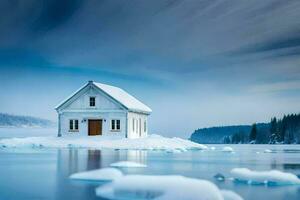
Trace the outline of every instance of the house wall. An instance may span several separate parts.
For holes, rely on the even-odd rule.
[[[139,113],[132,112],[128,112],[123,106],[94,86],[89,84],[87,87],[83,89],[59,108],[57,111],[59,115],[59,126],[58,135],[61,136],[69,135],[73,135],[88,136],[88,119],[102,119],[102,135],[115,136],[119,136],[131,138],[136,138],[143,137],[147,136],[148,128],[148,123],[147,119],[148,115]],[[111,131],[111,119],[119,119],[120,121],[121,131]],[[79,130],[76,132],[69,130],[69,123],[70,119],[79,121]],[[90,107],[89,101],[91,97],[95,97],[96,103],[94,107]],[[146,123],[146,131],[145,128],[145,121]],[[133,126],[133,120],[134,122],[134,129]]]
[[[127,134],[128,134],[128,138],[133,138],[146,137],[148,133],[148,115],[137,113],[132,112],[128,112],[127,117],[128,117],[127,124],[128,129]],[[146,127],[145,126],[145,121],[146,123]],[[144,128],[145,128],[147,129],[145,131]]]
[[[61,131],[60,131],[62,136],[70,135],[87,136],[88,134],[88,119],[102,119],[102,135],[107,136],[120,136],[125,137],[126,133],[126,111],[122,111],[118,112],[67,112],[61,113],[60,122]],[[77,119],[79,122],[79,128],[78,132],[70,131],[69,128],[69,120],[71,120],[72,119]],[[120,131],[112,131],[111,128],[111,120],[113,119],[120,119]]]
[[[60,129],[59,132],[62,136],[67,135],[73,135],[88,136],[88,119],[102,119],[102,135],[117,136],[126,137],[126,120],[127,112],[124,108],[102,92],[100,90],[91,85],[81,91],[77,94],[68,102],[64,105],[58,110],[60,123],[59,126]],[[72,119],[79,121],[79,131],[69,131],[69,121]],[[111,119],[120,119],[120,131],[111,130]],[[95,101],[96,103],[94,107],[90,107],[90,97],[95,97]]]
[[[76,110],[97,110],[101,109],[103,111],[108,110],[106,111],[113,110],[124,110],[122,107],[114,102],[109,98],[93,86],[89,86],[89,87],[82,91],[75,100],[68,104],[63,108],[63,111]],[[96,103],[94,107],[90,107],[89,103],[90,97],[95,97],[95,101]]]

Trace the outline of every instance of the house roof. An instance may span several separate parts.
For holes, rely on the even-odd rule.
[[[55,108],[57,109],[60,107],[74,96],[84,88],[90,84],[91,84],[95,86],[109,96],[122,105],[130,111],[136,112],[140,112],[150,114],[152,111],[148,106],[144,104],[124,90],[118,87],[105,84],[92,81],[90,81],[74,93],[64,101]]]

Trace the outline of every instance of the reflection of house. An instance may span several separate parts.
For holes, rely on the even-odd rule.
[[[137,138],[146,136],[148,127],[147,117],[152,112],[150,108],[120,88],[100,83],[90,81],[77,91],[71,96],[56,107],[58,114],[58,120],[59,124],[58,131],[58,136],[75,134],[80,135],[116,135],[129,138]]]
[[[95,186],[74,181],[72,182],[69,178],[70,175],[77,172],[91,170],[95,169],[102,168],[102,162],[103,162],[100,150],[91,150],[69,149],[59,149],[57,156],[57,164],[56,171],[57,169],[56,182],[56,188],[55,199],[97,199],[95,195]]]
[[[74,181],[68,178],[70,175],[74,173],[96,169],[107,167],[112,163],[125,160],[134,161],[146,164],[147,155],[147,151],[138,151],[134,150],[124,151],[98,150],[78,149],[71,149],[59,149],[57,152],[56,180],[56,185],[55,199],[94,199],[98,199],[95,194],[95,188],[99,186],[99,183],[95,184],[90,183],[82,181]],[[142,170],[140,169],[130,169],[133,170]]]

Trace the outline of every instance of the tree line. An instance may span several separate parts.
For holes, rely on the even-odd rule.
[[[300,114],[292,114],[286,115],[280,119],[275,118],[277,117],[272,118],[268,126],[259,126],[255,123],[253,124],[249,133],[245,133],[244,131],[240,131],[228,136],[225,136],[223,140],[224,143],[232,143],[236,144],[240,143],[271,144],[300,144]]]

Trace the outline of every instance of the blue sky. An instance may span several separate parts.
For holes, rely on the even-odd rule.
[[[296,0],[285,1],[277,0],[241,0],[196,0],[186,1],[166,0],[142,1],[138,0],[126,1],[70,1],[41,1],[37,0],[19,1],[6,1],[0,2],[0,76],[1,80],[0,91],[0,111],[17,114],[30,115],[56,120],[55,105],[87,81],[92,80],[120,86],[150,106],[153,110],[150,120],[150,132],[155,133],[187,137],[195,128],[219,125],[240,124],[250,124],[255,122],[268,121],[273,116],[281,116],[286,113],[300,112],[300,2]]]

